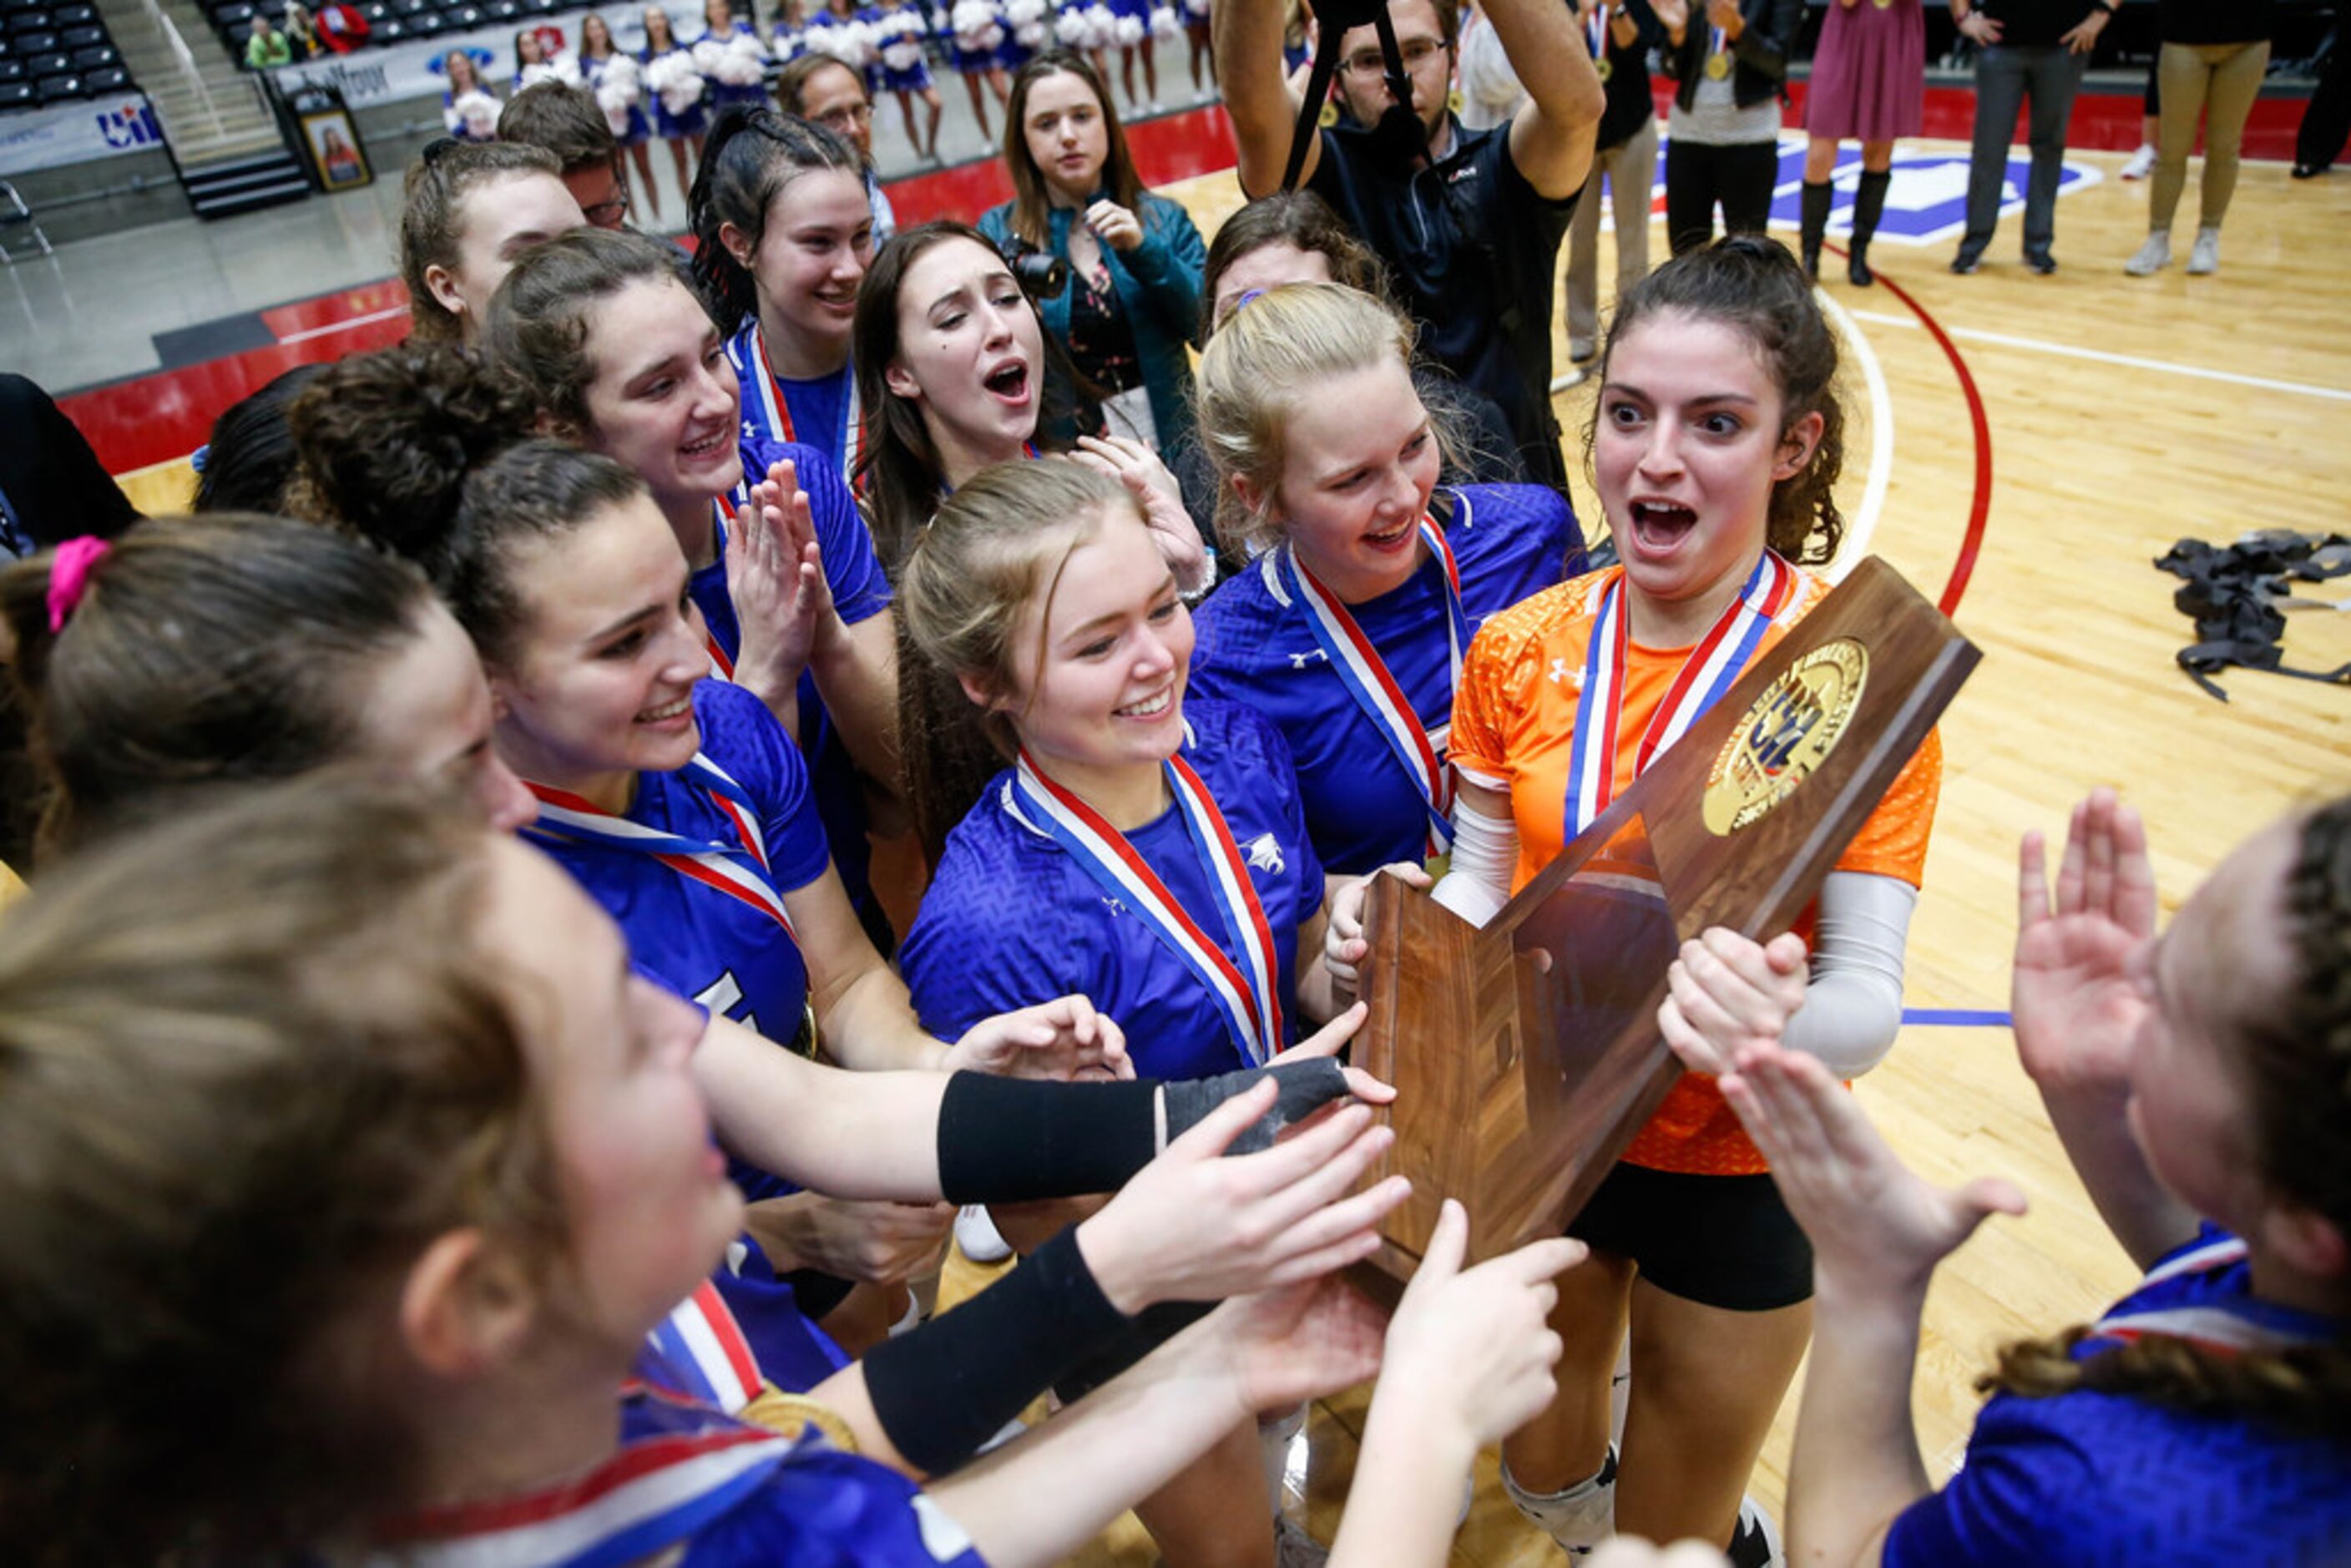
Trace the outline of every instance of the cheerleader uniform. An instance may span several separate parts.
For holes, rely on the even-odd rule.
[[[444,121],[447,134],[458,141],[475,143],[486,143],[496,140],[495,122],[497,111],[497,100],[485,88],[462,96],[469,99],[477,94],[489,101],[491,124],[486,128],[478,128],[469,120],[464,110],[459,107],[459,95],[444,92]]]
[[[799,486],[810,500],[813,522],[836,612],[845,624],[855,625],[886,611],[893,598],[865,525],[841,474],[813,447],[747,433],[740,443],[746,478],[763,478],[773,462],[793,460]],[[812,675],[804,672],[799,684],[799,744],[809,761],[816,803],[847,896],[878,950],[889,956],[895,939],[872,892],[869,875],[871,855],[863,793],[855,765],[822,703]],[[723,515],[719,522],[720,555],[689,578],[689,589],[711,636],[715,665],[728,672],[740,649],[740,628],[726,584],[723,544],[731,518]],[[752,423],[755,398],[744,399],[745,423]]]
[[[933,79],[927,60],[921,56],[925,26],[921,11],[911,5],[902,5],[894,8],[876,5],[861,8],[858,15],[873,31],[876,57],[873,68],[881,87],[894,92],[919,93],[933,89]],[[912,65],[903,68],[892,65],[886,56],[890,47],[912,43],[916,56]]]
[[[836,1448],[812,1428],[792,1437],[745,1422],[664,1385],[658,1367],[643,1363],[619,1397],[620,1447],[588,1472],[534,1491],[420,1511],[381,1527],[375,1542],[385,1557],[429,1568],[496,1562],[515,1568],[567,1568],[658,1560],[684,1568],[835,1568],[847,1563],[886,1568],[986,1568],[966,1532],[907,1479],[871,1460]]]
[[[2158,1561],[2315,1564],[2351,1562],[2351,1437],[2288,1427],[2231,1409],[2192,1410],[2121,1393],[2082,1390],[2037,1398],[2001,1392],[1980,1411],[1962,1467],[1942,1490],[1915,1503],[1895,1520],[1882,1549],[1886,1568],[1944,1568],[2026,1563],[2120,1564]],[[2077,1363],[2152,1334],[2171,1334],[2229,1352],[2340,1342],[2345,1322],[2255,1299],[2243,1242],[2208,1223],[2196,1239],[2166,1257],[2070,1351]]]
[[[768,97],[764,79],[746,84],[731,84],[705,72],[711,114],[733,103],[756,108],[768,105]],[[706,42],[732,49],[735,38],[748,38],[758,45],[757,32],[748,22],[738,19],[733,23],[731,33],[722,37],[707,31],[696,44]]]
[[[1186,737],[1176,763],[1165,765],[1177,799],[1161,817],[1121,835],[1131,861],[1085,835],[1087,812],[1050,780],[1022,766],[998,775],[952,834],[902,954],[902,968],[925,1028],[953,1039],[983,1017],[1077,991],[1123,1027],[1138,1075],[1189,1079],[1253,1065],[1295,1039],[1293,981],[1298,929],[1322,907],[1323,873],[1305,828],[1288,747],[1269,720],[1237,704],[1186,703]],[[1214,812],[1198,809],[1203,791]]]
[[[655,130],[664,140],[674,140],[704,135],[708,130],[711,113],[710,96],[706,81],[702,97],[682,112],[672,113],[661,94],[647,82],[646,99],[650,103]],[[650,69],[657,61],[682,55],[691,58],[690,51],[681,45],[656,56],[649,48],[639,56],[640,62]]]
[[[616,138],[623,147],[642,145],[648,141],[652,133],[652,126],[644,107],[644,93],[640,74],[639,99],[629,106],[623,124],[613,127]],[[582,59],[585,81],[591,92],[599,92],[616,56],[597,59]],[[612,118],[611,111],[606,110],[608,124]]]
[[[869,99],[878,95],[879,79],[870,42],[861,43],[852,50],[836,39],[827,47],[827,39],[820,37],[866,24],[867,13],[862,10],[851,16],[843,16],[827,8],[810,17],[802,36],[809,52],[822,53],[860,73]]]
[[[1826,595],[1829,584],[1768,554],[1706,641],[1694,649],[1649,650],[1629,640],[1621,566],[1573,579],[1491,617],[1475,638],[1455,700],[1449,756],[1463,779],[1509,794],[1520,846],[1511,888],[1521,888],[1762,653]],[[1594,1246],[1635,1259],[1650,1282],[1683,1299],[1735,1311],[1768,1311],[1810,1298],[1811,1248],[1771,1186],[1767,1164],[1708,1076],[1684,1071],[1569,1230]],[[1939,737],[1931,731],[1834,868],[1919,883],[1941,774]],[[1611,845],[1602,883],[1626,891],[1614,896],[1661,910],[1644,847]],[[1610,956],[1611,969],[1657,973],[1672,954],[1671,928],[1660,913],[1645,938],[1657,950],[1629,965],[1622,950]],[[1599,1012],[1630,1005],[1595,972]],[[1708,676],[1682,686],[1677,680],[1693,662]]]
[[[1000,7],[1006,35],[995,52],[996,64],[1008,74],[1016,72],[1041,49],[1053,46],[1054,10],[1050,0],[1008,0]],[[1026,41],[1019,36],[1024,25],[1031,35]]]
[[[1274,720],[1293,754],[1308,830],[1326,872],[1364,874],[1393,861],[1417,861],[1449,839],[1446,740],[1461,661],[1485,618],[1586,569],[1582,536],[1568,501],[1547,486],[1470,486],[1438,492],[1423,527],[1428,558],[1404,584],[1362,604],[1343,605],[1318,585],[1306,583],[1291,549],[1284,544],[1220,586],[1198,611],[1189,689],[1193,696],[1242,702]]]

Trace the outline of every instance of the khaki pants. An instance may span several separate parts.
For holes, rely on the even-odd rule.
[[[1618,297],[1649,271],[1648,246],[1652,191],[1656,173],[1659,130],[1654,115],[1624,144],[1596,152],[1569,231],[1565,279],[1571,356],[1587,356],[1597,341],[1597,277],[1601,181],[1605,174],[1614,215]]]

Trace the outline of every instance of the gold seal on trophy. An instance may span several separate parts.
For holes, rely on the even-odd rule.
[[[1706,74],[1712,79],[1720,80],[1730,75],[1731,64],[1730,57],[1726,53],[1717,53],[1708,56],[1705,67]]]
[[[1701,811],[1706,827],[1718,836],[1727,836],[1765,817],[1816,770],[1838,744],[1858,703],[1867,674],[1868,654],[1860,643],[1840,638],[1803,655],[1758,697],[1721,748],[1707,779]]]

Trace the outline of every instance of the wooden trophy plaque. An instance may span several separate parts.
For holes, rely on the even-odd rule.
[[[1470,1228],[1471,1263],[1562,1229],[1680,1075],[1655,1022],[1678,943],[1717,925],[1759,938],[1792,925],[1980,658],[1980,652],[1891,567],[1873,556],[1746,671],[1739,683],[1483,928],[1474,927],[1392,876],[1375,881],[1366,916],[1368,1019],[1353,1044],[1353,1061],[1399,1091],[1388,1115],[1397,1140],[1368,1181],[1400,1172],[1413,1180],[1413,1197],[1386,1218],[1373,1268],[1397,1283],[1411,1277],[1447,1196],[1463,1202]]]

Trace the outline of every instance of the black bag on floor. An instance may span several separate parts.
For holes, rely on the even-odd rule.
[[[2342,609],[2351,604],[2295,597],[2291,591],[2295,582],[2316,582],[2351,576],[2351,538],[2342,534],[2307,535],[2283,530],[2262,530],[2222,547],[2194,539],[2180,540],[2154,566],[2186,580],[2174,598],[2176,607],[2193,620],[2198,641],[2178,653],[2178,663],[2202,689],[2226,702],[2228,695],[2212,676],[2233,665],[2351,686],[2351,663],[2329,671],[2294,669],[2283,665],[2284,606]]]

